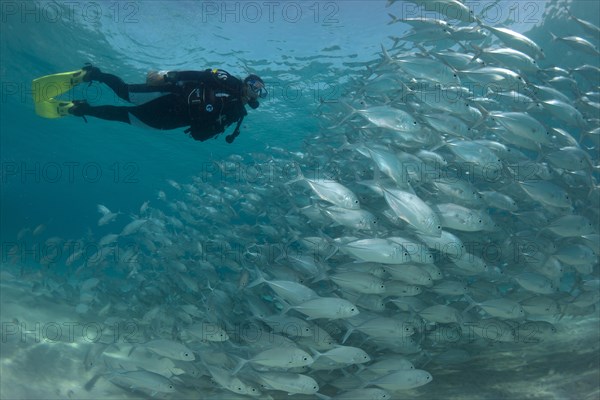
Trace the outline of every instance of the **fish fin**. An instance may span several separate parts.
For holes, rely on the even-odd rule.
[[[381,45],[382,53],[383,63],[394,63],[394,61],[389,54],[383,45],[384,44],[379,44]]]
[[[329,278],[327,273],[328,272],[322,269],[319,269],[319,273],[313,278],[309,281],[312,283],[315,283],[323,281],[327,281]]]
[[[329,129],[335,129],[342,125],[344,123],[355,115],[357,114],[357,110],[349,104],[343,100],[339,100],[339,104],[340,104],[346,108],[349,113],[349,114],[344,117],[336,124],[328,128]]]
[[[295,168],[296,166],[297,177],[290,180],[284,183],[287,185],[293,184],[293,183],[305,180],[306,179],[303,174],[301,169],[298,163],[294,163]]]
[[[482,115],[480,119],[474,124],[470,127],[471,132],[472,132],[482,124],[483,124],[490,114],[490,112],[480,104],[474,103],[474,106],[480,111]]]
[[[373,380],[367,381],[358,374],[353,375],[360,381],[360,385],[359,388],[362,389],[363,389],[368,386],[373,384],[376,380]]]
[[[475,54],[474,55],[471,59],[470,61],[473,62],[478,58],[480,57],[484,50],[480,47],[472,43],[471,42],[471,47],[475,50]]]
[[[291,305],[282,299],[278,297],[277,298],[278,302],[281,304],[282,308],[280,312],[280,315],[282,315],[286,314],[289,310],[293,308]]]
[[[231,375],[232,376],[236,375],[249,361],[237,356],[233,355],[231,356],[239,361],[238,362],[235,368],[232,370]]]
[[[469,295],[465,293],[463,296],[463,298],[467,300],[470,304],[461,312],[461,317],[464,317],[468,311],[469,311],[476,306],[477,306],[477,304]]]
[[[130,357],[132,353],[136,350],[137,346],[135,345],[134,344],[131,348],[131,349],[128,354],[128,357]]]
[[[313,347],[309,345],[307,347],[311,353],[311,354],[315,360],[322,356],[322,353],[321,353]]]
[[[345,342],[353,332],[355,329],[355,327],[351,325],[349,323],[350,326],[346,332],[343,338],[342,339],[341,343],[344,344]]]
[[[390,22],[389,21],[387,25],[391,25],[392,24],[400,21],[400,19],[392,14],[390,13],[388,13],[388,14],[392,20]]]
[[[420,50],[422,54],[418,56],[422,56],[425,57],[430,56],[430,53],[425,47],[418,43],[415,43],[414,46]]]
[[[251,287],[257,286],[266,281],[262,278],[259,278],[249,283],[246,287],[246,289],[253,288]]]

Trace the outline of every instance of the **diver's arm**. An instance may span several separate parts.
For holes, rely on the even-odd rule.
[[[165,81],[171,83],[175,83],[185,81],[205,81],[211,78],[211,70],[206,70],[204,71],[168,71],[165,77]]]

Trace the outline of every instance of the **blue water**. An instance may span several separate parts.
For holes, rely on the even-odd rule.
[[[387,9],[385,1],[283,2],[265,6],[261,3],[161,1],[85,2],[22,2],[6,1],[2,3],[1,76],[2,83],[1,134],[2,182],[1,238],[13,238],[20,229],[45,223],[56,236],[77,237],[95,223],[97,202],[126,213],[135,212],[143,201],[154,199],[166,180],[187,181],[209,163],[231,154],[264,151],[270,146],[301,150],[304,138],[320,130],[316,115],[321,97],[329,101],[339,99],[354,79],[364,75],[364,63],[378,59],[381,44],[391,45],[390,36],[400,36],[406,25],[389,24],[388,12],[408,13],[410,3],[400,2]],[[203,143],[193,141],[179,130],[160,132],[90,118],[87,124],[80,119],[46,120],[35,115],[30,94],[31,80],[42,75],[77,69],[87,61],[130,82],[143,82],[147,70],[222,68],[242,78],[248,72],[257,72],[267,81],[271,96],[246,119],[240,136],[233,145],[228,145],[222,137]],[[563,34],[561,24],[552,24],[552,16],[565,16],[556,2],[534,1],[524,5],[501,1],[488,22],[503,22],[541,42],[549,40],[548,27],[557,35]],[[75,89],[73,96],[86,95],[94,105],[104,100],[116,101],[115,96],[103,85]],[[575,3],[573,10],[581,16],[598,17],[598,5],[593,0]],[[562,68],[581,65],[581,58],[561,57]],[[483,3],[473,2],[475,10],[483,9]]]

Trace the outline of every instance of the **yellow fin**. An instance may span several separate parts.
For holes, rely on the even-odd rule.
[[[32,93],[34,104],[51,100],[56,97],[68,91],[82,82],[87,71],[81,69],[75,71],[67,72],[44,76],[33,80],[32,83]]]
[[[69,115],[68,111],[75,103],[68,101],[57,100],[53,98],[36,103],[35,104],[35,110],[36,114],[42,117],[47,118],[58,118],[63,117]]]

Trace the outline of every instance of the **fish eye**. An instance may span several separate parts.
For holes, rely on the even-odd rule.
[[[417,122],[415,121],[413,121],[413,125],[417,125]]]
[[[437,227],[438,230],[441,230],[442,228],[439,224]]]

